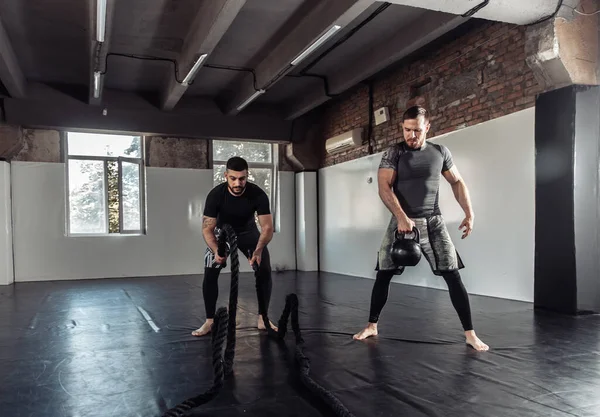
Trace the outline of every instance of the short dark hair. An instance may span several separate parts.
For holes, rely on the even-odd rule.
[[[246,170],[248,170],[248,164],[246,160],[240,157],[237,156],[229,158],[226,165],[226,169],[229,170],[240,172]]]
[[[429,115],[426,109],[420,106],[412,106],[405,111],[402,118],[402,121],[409,120],[417,119],[420,116],[424,117],[425,122],[429,122]]]

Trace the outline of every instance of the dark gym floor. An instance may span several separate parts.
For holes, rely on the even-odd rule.
[[[366,323],[372,280],[329,274],[287,272],[275,275],[270,317],[275,322],[281,314],[287,293],[296,292],[300,303],[300,323],[306,343],[305,353],[311,360],[311,377],[336,395],[355,416],[520,416],[600,416],[600,316],[567,317],[534,312],[531,304],[484,297],[470,296],[477,334],[492,347],[488,353],[478,353],[467,347],[446,291],[392,284],[389,300],[380,322],[380,337],[363,342],[352,341],[351,335]],[[0,289],[0,416],[54,417],[65,416],[92,417],[159,416],[168,408],[212,386],[211,338],[195,338],[189,333],[201,324],[204,316],[200,276],[21,283]],[[255,328],[257,304],[252,274],[241,274],[237,338],[234,373],[214,400],[188,413],[193,416],[313,416],[330,415],[325,407],[305,390],[294,373],[294,341],[291,332],[286,339],[289,352]],[[229,275],[222,275],[218,307],[228,305]]]

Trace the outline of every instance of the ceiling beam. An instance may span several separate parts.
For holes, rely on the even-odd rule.
[[[77,100],[59,93],[38,96],[34,99],[4,99],[4,113],[7,124],[37,128],[63,130],[82,130],[111,133],[128,133],[189,138],[214,138],[244,140],[256,140],[272,142],[284,142],[289,140],[292,123],[265,111],[233,116],[222,115],[218,109],[213,107],[211,101],[200,99],[190,98],[191,103],[184,103],[187,98],[182,99],[181,105],[188,108],[169,111],[161,111],[149,103],[140,103],[141,97],[131,93],[113,94],[112,90],[107,90],[104,95],[106,106],[90,106]]]
[[[220,106],[225,114],[233,115],[242,110],[241,106],[248,101],[251,97],[255,97],[283,78],[283,76],[294,67],[290,64],[308,47],[329,31],[333,25],[339,25],[342,29],[373,4],[376,0],[320,0],[305,14],[296,18],[288,24],[289,29],[279,42],[272,47],[254,69],[256,79],[247,75],[236,81],[233,97],[220,98]],[[310,55],[305,60],[310,61]]]
[[[438,12],[428,11],[415,22],[402,28],[387,40],[369,48],[365,53],[353,60],[361,65],[344,65],[334,76],[328,77],[328,84],[329,94],[339,94],[359,83],[455,28],[469,19],[464,17]],[[307,90],[303,96],[292,104],[286,112],[285,119],[290,120],[296,118],[317,107],[330,99],[326,94],[323,88],[319,85]]]
[[[106,5],[105,13],[104,38],[101,42],[97,40],[98,35],[97,18],[99,10],[98,5],[101,0],[88,0],[89,7],[90,31],[89,30],[90,60],[89,91],[88,103],[92,105],[99,105],[102,101],[102,97],[106,67],[106,58],[109,48],[112,30],[114,13],[116,0],[104,0]],[[95,75],[96,71],[100,73]],[[96,92],[96,83],[98,84]]]
[[[0,79],[4,85],[11,97],[16,98],[23,98],[26,96],[27,88],[27,84],[26,79],[21,69],[7,33],[1,21],[0,22]]]
[[[173,75],[173,71],[169,73],[165,87],[161,95],[161,107],[164,111],[173,109],[188,88],[190,82],[224,35],[244,5],[247,0],[211,0],[203,3],[196,15],[193,23],[185,41],[183,49],[177,60],[178,64],[177,80]],[[189,80],[185,77],[190,73]]]

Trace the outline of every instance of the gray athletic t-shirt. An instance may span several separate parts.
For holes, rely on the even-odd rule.
[[[393,145],[384,152],[379,168],[390,168],[396,170],[396,178],[393,188],[402,208],[408,216],[412,218],[432,216],[442,214],[438,205],[439,195],[439,188],[441,173],[452,168],[453,164],[451,153],[445,146],[425,141],[424,145],[419,149],[414,150],[408,147],[404,141]]]

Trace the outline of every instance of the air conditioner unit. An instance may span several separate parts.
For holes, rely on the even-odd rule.
[[[346,132],[331,138],[327,139],[326,144],[326,150],[328,154],[338,153],[352,148],[358,146],[362,145],[362,138],[363,128],[358,128]]]

